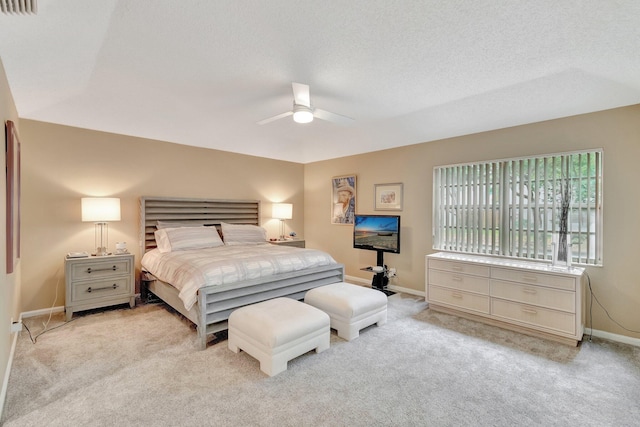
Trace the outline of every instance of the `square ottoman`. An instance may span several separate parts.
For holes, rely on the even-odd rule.
[[[309,351],[315,349],[317,353],[328,349],[330,345],[330,320],[328,315],[322,311],[304,303],[288,298],[277,298],[239,308],[231,313],[228,320],[228,348],[235,353],[243,350],[260,362],[260,369],[269,376],[273,376],[287,369],[288,361]]]
[[[313,306],[323,311],[329,315],[331,328],[336,329],[338,336],[349,341],[358,337],[360,330],[375,323],[379,326],[385,325],[387,318],[387,296],[382,292],[369,288],[342,282],[340,282],[308,290],[304,299],[305,303]]]

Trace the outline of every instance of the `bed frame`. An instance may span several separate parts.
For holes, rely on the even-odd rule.
[[[186,310],[176,288],[142,271],[142,282],[147,282],[148,290],[161,299],[196,325],[200,347],[205,350],[209,335],[227,329],[227,319],[234,309],[250,304],[278,297],[288,297],[301,300],[309,289],[344,280],[344,265],[336,264],[301,271],[287,273],[243,282],[238,284],[202,287],[198,292],[198,300],[191,310]],[[227,200],[150,197],[140,197],[140,242],[142,254],[156,247],[154,234],[157,221],[176,222],[183,224],[219,226],[221,222],[240,224],[260,225],[260,200]]]

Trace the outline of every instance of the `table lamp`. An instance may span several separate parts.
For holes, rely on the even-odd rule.
[[[272,217],[280,220],[280,233],[279,240],[285,240],[285,225],[284,221],[287,219],[292,219],[292,204],[288,203],[274,203],[272,206]]]
[[[82,222],[95,222],[95,236],[96,256],[104,256],[109,255],[108,248],[108,221],[120,221],[121,217],[120,210],[120,198],[81,198],[82,214]]]

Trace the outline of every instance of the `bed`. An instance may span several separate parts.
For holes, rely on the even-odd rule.
[[[197,227],[215,231],[225,227],[229,230],[257,229],[260,224],[260,202],[255,200],[230,200],[148,197],[140,197],[140,242],[142,254],[141,283],[146,283],[148,290],[196,325],[200,347],[205,349],[210,335],[227,329],[227,319],[234,309],[250,304],[282,296],[302,300],[309,289],[341,281],[344,277],[344,266],[322,252],[278,245],[249,243],[245,245],[242,235],[234,232],[239,238],[224,246],[208,247],[201,250],[192,249],[159,253],[165,244],[163,237],[177,229]],[[191,251],[200,264],[209,262],[208,250],[218,263],[225,253],[232,259],[232,267],[221,267],[219,263],[212,267],[226,271],[223,277],[206,274],[203,280],[193,278],[184,283],[178,283],[179,277],[157,267],[168,260],[174,264],[179,263]],[[259,261],[262,252],[270,252],[272,257],[270,261]],[[159,232],[160,249],[156,240],[156,230],[168,230]],[[241,259],[246,259],[253,267],[241,263]],[[305,259],[303,254],[309,254],[310,260]],[[214,241],[214,232],[208,234]],[[289,254],[293,261],[286,261]],[[326,255],[330,260],[322,259]],[[182,269],[189,269],[186,265]]]

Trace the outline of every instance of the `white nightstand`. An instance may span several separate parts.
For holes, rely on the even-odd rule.
[[[81,258],[65,258],[65,268],[66,290],[65,302],[66,320],[71,320],[73,312],[114,305],[128,302],[131,308],[135,307],[134,280],[134,255],[130,254],[93,257]]]
[[[291,240],[274,241],[270,241],[269,243],[277,245],[289,246],[301,248],[305,248],[305,240],[303,239],[289,239]]]

